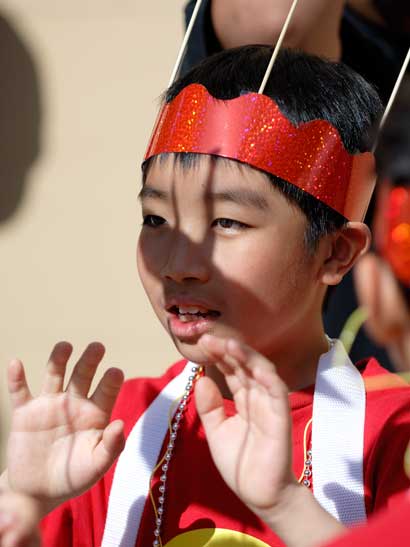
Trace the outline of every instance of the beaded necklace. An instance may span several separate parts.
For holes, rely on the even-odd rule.
[[[162,473],[160,477],[160,481],[158,503],[156,506],[151,489],[149,493],[154,510],[155,516],[155,523],[153,547],[162,547],[161,530],[163,520],[165,499],[167,476],[168,471],[173,452],[174,447],[181,421],[183,417],[195,383],[202,373],[203,368],[195,364],[191,370],[192,374],[188,377],[188,381],[185,387],[182,397],[178,398],[178,403],[177,410],[172,421],[169,419],[169,429],[170,435],[168,444],[164,455],[154,469],[151,475],[151,481],[158,468],[162,465]],[[172,416],[173,406],[171,404],[170,417]]]
[[[312,452],[311,441],[309,444],[309,450],[308,448],[307,439],[309,428],[312,424],[312,417],[307,423],[304,430],[303,441],[303,454],[304,468],[298,480],[299,483],[301,483],[308,488],[310,488],[312,483]]]
[[[160,477],[159,493],[156,505],[151,488],[149,493],[155,516],[154,538],[152,543],[153,547],[162,547],[161,530],[163,522],[167,476],[175,444],[182,419],[193,390],[194,384],[202,374],[204,368],[196,365],[191,368],[192,373],[189,377],[182,396],[177,399],[178,403],[176,412],[172,421],[171,418],[174,406],[175,405],[171,405],[170,413],[169,428],[170,435],[168,444],[164,455],[153,470],[151,477],[151,482],[158,468],[161,467],[162,473]],[[311,442],[308,450],[307,439],[309,428],[312,423],[312,417],[307,423],[304,430],[304,468],[298,480],[298,482],[310,489],[312,482],[312,457]]]

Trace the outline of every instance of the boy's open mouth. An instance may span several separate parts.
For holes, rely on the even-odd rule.
[[[194,306],[178,306],[174,305],[169,308],[168,312],[176,316],[182,322],[192,322],[197,321],[201,319],[207,319],[219,317],[221,315],[220,312],[213,310],[208,310]]]

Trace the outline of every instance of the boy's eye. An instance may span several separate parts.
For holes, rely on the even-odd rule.
[[[243,229],[247,227],[247,225],[239,221],[227,218],[219,218],[213,221],[213,226],[216,226],[226,230],[239,230]]]
[[[158,227],[162,225],[166,222],[165,219],[159,216],[155,215],[145,215],[143,218],[143,225],[149,227],[154,228]]]

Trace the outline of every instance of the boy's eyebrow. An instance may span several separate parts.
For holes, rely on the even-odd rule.
[[[268,203],[264,196],[259,193],[252,190],[246,189],[241,189],[237,190],[228,190],[216,192],[212,192],[207,195],[207,199],[218,201],[226,201],[246,206],[251,206],[261,210],[266,210],[270,207]]]
[[[250,206],[262,210],[267,210],[269,207],[267,200],[260,193],[247,189],[241,189],[237,190],[231,189],[215,192],[209,192],[205,195],[206,201],[217,201],[230,202],[245,206]],[[145,185],[144,185],[138,196],[140,200],[149,199],[156,199],[166,201],[170,198],[167,192]]]
[[[151,198],[163,200],[167,200],[169,195],[165,192],[146,185],[144,185],[138,195],[138,197],[141,201],[148,198]]]

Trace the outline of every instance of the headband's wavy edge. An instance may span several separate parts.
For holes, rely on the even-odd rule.
[[[350,154],[345,148],[338,130],[329,121],[317,119],[295,125],[284,115],[277,104],[270,97],[251,92],[232,99],[224,100],[216,99],[202,84],[190,84],[178,93],[174,99],[161,107],[143,162],[157,155],[165,153],[185,153],[210,154],[236,160],[276,176],[307,192],[350,220],[363,220],[374,186],[374,156],[369,152]]]

